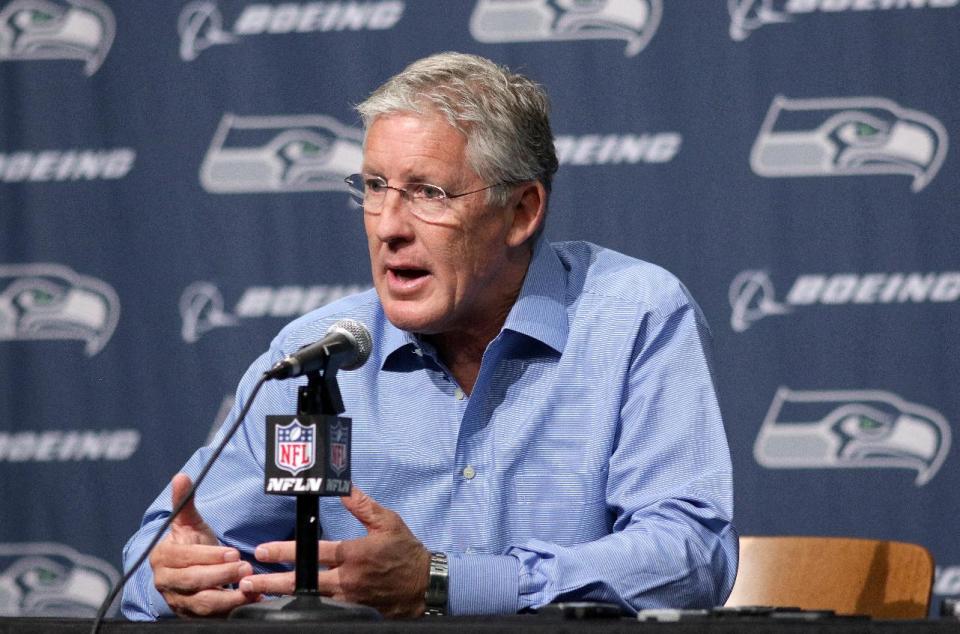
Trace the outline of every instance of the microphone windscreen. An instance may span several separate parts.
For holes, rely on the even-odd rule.
[[[372,350],[372,339],[369,331],[365,325],[359,321],[351,319],[341,319],[331,325],[327,332],[327,336],[339,332],[344,334],[351,338],[355,344],[355,356],[347,363],[342,364],[340,369],[347,370],[353,370],[358,368],[365,364],[369,357]]]

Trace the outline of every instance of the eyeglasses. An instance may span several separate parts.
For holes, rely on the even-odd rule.
[[[411,212],[419,218],[428,222],[439,220],[448,209],[450,200],[487,190],[506,183],[499,183],[474,190],[457,194],[449,194],[441,187],[425,183],[402,183],[398,185],[389,185],[383,177],[366,174],[354,174],[344,179],[352,197],[368,214],[379,215],[388,191],[393,190],[399,193],[402,198],[409,203]]]

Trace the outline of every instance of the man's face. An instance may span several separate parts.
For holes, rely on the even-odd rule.
[[[513,216],[508,208],[487,206],[485,190],[448,201],[449,209],[440,221],[427,223],[412,214],[409,201],[395,191],[388,191],[379,214],[364,213],[374,283],[389,320],[400,329],[423,334],[466,332],[488,329],[494,322],[498,329],[513,302],[518,288],[510,288],[510,250],[507,239]],[[364,149],[363,172],[383,177],[391,187],[411,182],[430,183],[453,195],[489,186],[465,163],[466,138],[440,116],[399,113],[377,117],[368,129]]]

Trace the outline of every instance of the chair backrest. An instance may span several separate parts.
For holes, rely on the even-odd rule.
[[[922,619],[927,617],[934,574],[934,563],[931,554],[923,546],[901,542],[832,537],[768,537],[746,536],[740,538],[740,564],[735,584],[726,606],[762,605],[767,606],[792,606],[810,610],[829,609],[841,614],[865,614],[877,619]]]

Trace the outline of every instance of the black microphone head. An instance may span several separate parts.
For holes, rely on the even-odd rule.
[[[331,325],[327,332],[327,336],[338,333],[345,335],[354,343],[355,356],[346,363],[341,364],[340,368],[344,370],[354,370],[364,365],[370,355],[372,348],[372,339],[369,330],[362,322],[351,319],[341,319]]]

